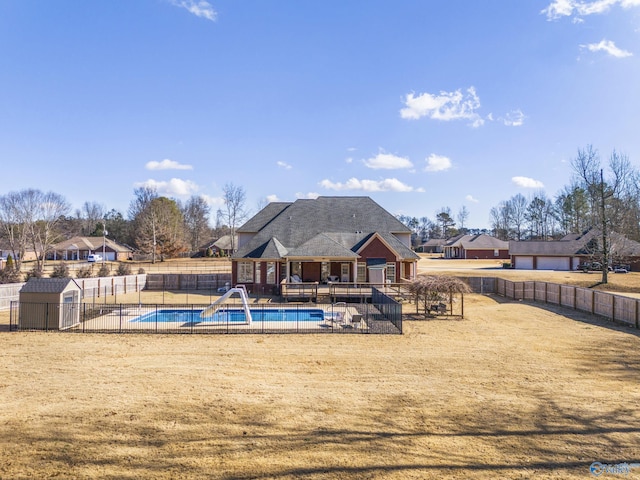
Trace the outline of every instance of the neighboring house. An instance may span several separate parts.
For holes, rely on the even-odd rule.
[[[231,256],[234,250],[237,250],[237,235],[235,239],[230,235],[224,235],[218,239],[200,248],[201,251],[201,255],[206,256],[209,249],[211,249],[212,254],[215,256]]]
[[[7,259],[10,255],[13,259],[14,255],[13,252],[9,244],[5,239],[0,242],[0,257]],[[34,261],[37,259],[37,255],[33,248],[27,248],[23,257],[22,261]]]
[[[415,248],[417,252],[428,253],[443,253],[445,245],[447,241],[446,239],[430,239]]]
[[[563,270],[564,271],[577,270],[582,263],[594,260],[599,261],[597,253],[600,249],[601,235],[597,229],[591,229],[581,234],[570,234],[560,240],[552,241],[509,241],[509,248],[512,266],[517,269]],[[610,257],[612,264],[621,264],[630,265],[634,271],[640,269],[640,243],[628,239],[622,235],[612,232],[609,237],[610,243]]]
[[[89,255],[95,253],[102,255],[105,260],[114,261],[129,260],[132,256],[132,249],[124,245],[119,244],[113,240],[101,236],[97,237],[91,237],[77,236],[53,245],[52,252],[49,253],[48,258],[54,260],[86,260]]]
[[[503,241],[486,234],[478,234],[476,235],[460,235],[447,240],[443,248],[445,258],[452,259],[509,259],[509,242]]]
[[[418,255],[411,250],[411,230],[368,197],[319,197],[315,199],[300,199],[294,202],[274,202],[269,204],[237,230],[238,249],[232,258],[232,284],[245,284],[250,291],[277,285],[283,282],[323,282],[393,283],[414,279],[417,272]]]

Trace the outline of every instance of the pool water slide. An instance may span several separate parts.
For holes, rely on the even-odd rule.
[[[231,288],[209,306],[200,313],[200,317],[205,318],[213,316],[221,305],[229,298],[233,295],[237,293],[240,297],[245,314],[246,321],[247,325],[252,323],[252,318],[248,300],[248,296],[245,285],[238,285],[235,287]]]

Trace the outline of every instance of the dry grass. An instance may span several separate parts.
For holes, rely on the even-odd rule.
[[[578,313],[477,295],[465,296],[465,320],[406,321],[404,336],[347,335],[85,335],[42,333],[0,333],[1,366],[0,389],[0,478],[141,478],[288,479],[559,478],[589,478],[589,465],[595,461],[614,463],[640,460],[640,388],[640,340],[636,331],[615,327]]]

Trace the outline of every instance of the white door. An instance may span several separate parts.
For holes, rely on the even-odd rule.
[[[518,269],[526,269],[530,270],[533,269],[533,257],[531,256],[518,256],[514,257],[515,264],[515,268]]]
[[[570,257],[538,257],[537,262],[537,269],[544,270],[551,270],[568,271],[570,268]]]

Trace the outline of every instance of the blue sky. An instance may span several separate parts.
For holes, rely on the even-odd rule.
[[[614,148],[640,166],[640,0],[485,0],[316,1],[283,0],[103,0],[0,0],[0,194],[29,187],[62,193],[76,209],[89,200],[126,212],[136,186],[155,186],[161,194],[184,200],[202,194],[216,211],[225,183],[244,187],[248,209],[255,213],[260,203],[328,195],[368,195],[392,213],[433,218],[440,207],[449,207],[455,216],[464,204],[470,213],[467,227],[490,227],[489,209],[519,193],[528,197],[540,191],[553,198],[571,179],[571,161],[578,149],[592,143],[606,159]]]

